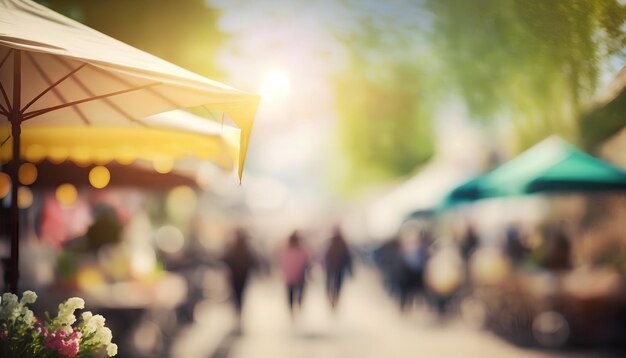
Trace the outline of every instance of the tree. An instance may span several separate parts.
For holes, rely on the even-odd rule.
[[[359,2],[348,2],[352,12],[356,13],[354,22],[346,32],[337,31],[337,35],[347,48],[348,58],[348,68],[336,77],[336,105],[339,115],[339,139],[351,165],[343,171],[345,187],[349,191],[358,190],[362,185],[409,174],[431,157],[434,145],[432,118],[437,95],[437,87],[434,72],[438,68],[422,35],[421,25],[409,17],[420,8],[410,1],[393,3],[397,7],[388,13]],[[402,15],[407,15],[408,21],[402,21]]]
[[[42,4],[108,35],[190,70],[211,78],[220,79],[221,74],[214,65],[216,54],[224,39],[215,26],[220,13],[206,6],[204,0],[189,0],[181,1],[157,0],[37,0]]]
[[[582,144],[588,150],[594,152],[598,152],[602,143],[609,138],[620,132],[626,125],[626,93],[624,86],[624,77],[626,70],[622,69],[611,89],[616,92],[615,97],[609,98],[605,98],[594,106],[593,108],[581,116],[581,130],[585,133]]]
[[[435,21],[430,32],[430,39],[436,47],[445,70],[452,75],[454,87],[465,101],[473,117],[492,123],[503,119],[512,123],[521,149],[530,146],[549,134],[556,133],[576,142],[580,141],[579,125],[577,121],[587,102],[595,93],[601,64],[622,51],[626,38],[622,28],[626,19],[626,8],[616,0],[478,0],[474,1],[454,0],[425,0],[425,7],[433,13]]]

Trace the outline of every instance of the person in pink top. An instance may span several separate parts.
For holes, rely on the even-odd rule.
[[[299,234],[295,231],[290,237],[286,246],[281,253],[281,267],[284,279],[287,286],[290,311],[293,315],[295,304],[300,308],[302,304],[302,300],[305,283],[306,272],[309,266],[309,257],[305,249],[301,244]]]

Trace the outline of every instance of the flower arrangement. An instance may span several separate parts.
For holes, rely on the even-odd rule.
[[[45,319],[37,318],[27,306],[35,302],[37,298],[35,292],[25,291],[20,300],[13,293],[5,293],[1,296],[0,309],[0,357],[89,357],[105,353],[110,357],[117,354],[117,344],[111,343],[112,337],[112,331],[105,326],[105,318],[100,315],[94,315],[88,311],[82,313],[79,324],[74,313],[78,309],[84,309],[84,299],[76,297],[70,298],[59,305],[57,317],[51,318],[46,311]]]

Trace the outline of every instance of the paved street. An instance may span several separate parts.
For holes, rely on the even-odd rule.
[[[601,355],[591,352],[574,352],[560,353],[518,348],[488,332],[471,329],[458,320],[444,324],[436,322],[434,315],[423,309],[417,308],[410,316],[401,316],[395,304],[382,289],[375,274],[367,269],[361,268],[352,279],[347,281],[338,312],[333,314],[326,303],[321,275],[317,274],[307,288],[303,310],[292,319],[288,312],[283,286],[279,279],[274,277],[254,280],[249,287],[240,334],[235,328],[235,320],[233,312],[229,305],[224,303],[201,303],[198,310],[200,321],[181,333],[171,352],[173,357],[195,357],[236,358],[240,357],[311,358],[415,357],[419,356],[436,357],[596,357]]]

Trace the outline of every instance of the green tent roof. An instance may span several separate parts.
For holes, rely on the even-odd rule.
[[[491,171],[475,178],[459,186],[450,192],[446,199],[446,205],[453,205],[460,202],[476,200],[493,197],[527,194],[541,192],[574,192],[597,191],[626,191],[626,171],[601,160],[584,153],[557,137],[551,137],[531,148],[510,161]]]

